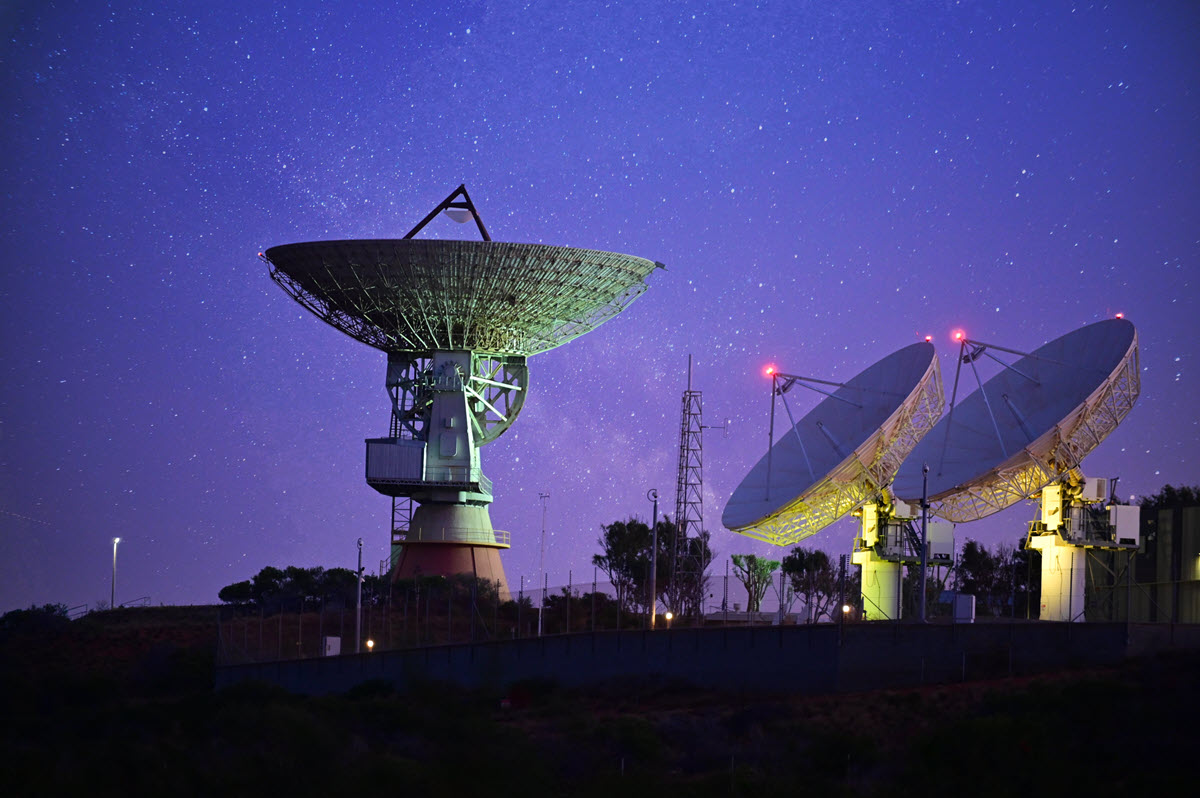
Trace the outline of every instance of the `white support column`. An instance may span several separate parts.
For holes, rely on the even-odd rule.
[[[899,563],[882,560],[872,552],[865,552],[869,556],[862,561],[862,589],[863,609],[867,612],[867,620],[899,620],[901,616],[900,588],[901,584],[901,567]]]
[[[880,541],[880,518],[878,505],[869,502],[862,509],[861,543],[852,554],[852,561],[861,566],[861,586],[862,608],[868,620],[899,620],[901,616],[901,564],[883,559],[872,548]]]
[[[1085,594],[1086,550],[1082,547],[1070,545],[1056,534],[1046,534],[1030,538],[1030,545],[1041,552],[1041,592],[1040,619],[1046,621],[1083,621]]]

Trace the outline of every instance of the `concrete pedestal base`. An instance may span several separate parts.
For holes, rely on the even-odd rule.
[[[868,620],[898,620],[901,616],[900,590],[901,586],[901,564],[876,558],[873,552],[867,552],[867,557],[862,558],[861,567],[863,609]]]
[[[1041,552],[1041,594],[1040,619],[1044,621],[1084,621],[1085,596],[1086,550],[1081,547],[1068,545],[1056,533],[1030,537],[1029,545]]]
[[[392,580],[411,579],[417,576],[448,576],[464,574],[499,584],[501,601],[508,601],[511,597],[500,556],[500,549],[493,546],[472,545],[449,543],[416,542],[403,544],[400,556],[392,573]]]
[[[421,505],[414,512],[409,529],[392,573],[392,580],[409,579],[419,576],[448,576],[464,574],[499,584],[501,600],[508,600],[510,596],[500,556],[501,551],[508,548],[507,542],[498,540],[486,505],[429,502]]]

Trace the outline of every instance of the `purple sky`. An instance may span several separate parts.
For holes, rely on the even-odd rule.
[[[629,3],[597,13],[597,2],[367,4],[206,2],[157,4],[17,2],[0,9],[0,188],[5,277],[0,298],[0,611],[42,602],[90,603],[109,598],[112,537],[122,537],[116,600],[198,604],[267,565],[353,566],[360,535],[371,570],[387,552],[388,501],[363,483],[363,438],[387,434],[384,355],[324,325],[273,284],[255,253],[275,244],[327,238],[400,237],[460,182],[466,183],[494,239],[616,250],[667,263],[633,307],[592,334],[530,361],[532,392],[514,429],[483,450],[484,471],[495,481],[494,525],[513,534],[505,562],[511,583],[537,578],[540,493],[549,491],[547,565],[551,584],[590,579],[600,524],[649,512],[648,487],[673,506],[680,398],[690,352],[708,424],[731,418],[731,434],[706,438],[705,510],[722,573],[731,552],[784,553],[721,529],[724,502],[765,447],[768,360],[787,372],[841,380],[927,333],[934,335],[948,381],[953,375],[952,329],[1023,351],[1120,310],[1139,327],[1144,392],[1130,418],[1084,464],[1089,475],[1120,476],[1122,495],[1151,493],[1166,483],[1200,484],[1200,44],[1200,13],[1194,3],[893,2],[719,4]],[[957,530],[958,539],[1016,542],[1034,511],[1027,504]],[[854,525],[845,519],[808,542],[832,553],[848,552]],[[472,230],[440,219],[424,235],[470,238]]]

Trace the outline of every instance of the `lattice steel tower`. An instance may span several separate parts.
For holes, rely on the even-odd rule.
[[[692,389],[692,359],[688,356],[687,387],[682,396],[676,494],[675,519],[677,533],[672,543],[672,578],[668,592],[671,608],[682,616],[699,614],[702,610],[704,587],[704,573],[711,559],[703,518],[703,444],[702,391]]]

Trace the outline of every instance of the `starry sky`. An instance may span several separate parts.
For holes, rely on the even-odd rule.
[[[843,381],[898,348],[932,334],[949,381],[956,351],[951,330],[1023,351],[1121,311],[1139,327],[1143,393],[1130,418],[1083,463],[1089,475],[1120,476],[1121,495],[1150,494],[1166,483],[1200,484],[1200,11],[1193,2],[847,0],[839,3],[359,2],[17,2],[0,7],[0,222],[4,253],[0,308],[0,610],[49,602],[92,605],[110,596],[112,537],[120,536],[117,603],[147,596],[152,603],[212,603],[219,588],[271,565],[354,566],[358,536],[370,571],[387,555],[389,502],[363,483],[363,439],[388,432],[385,356],[321,323],[272,283],[256,253],[276,244],[321,239],[400,236],[464,181],[494,239],[615,250],[666,263],[632,307],[596,331],[530,361],[531,394],[515,427],[481,453],[495,488],[492,522],[513,535],[505,566],[512,584],[537,580],[542,492],[548,492],[546,562],[550,583],[590,581],[601,523],[651,514],[650,487],[673,509],[680,406],[690,352],[707,424],[731,423],[705,435],[705,514],[722,574],[729,553],[785,553],[723,530],[719,515],[733,489],[766,448],[767,362],[787,372]],[[1027,503],[957,530],[958,539],[1015,543],[1035,510]],[[854,525],[844,519],[808,542],[835,554],[849,551]],[[422,236],[473,237],[473,230],[439,218]],[[821,397],[789,396],[799,416]]]

